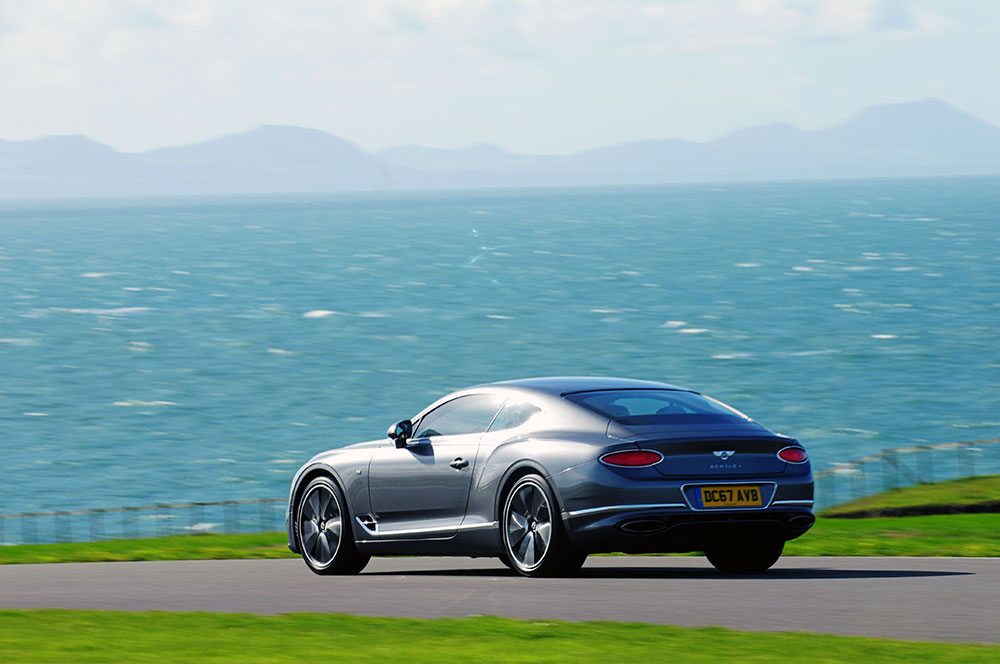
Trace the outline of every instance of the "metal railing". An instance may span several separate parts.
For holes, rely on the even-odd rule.
[[[854,461],[838,463],[814,474],[816,485],[816,507],[821,509],[883,491],[921,483],[928,483],[979,475],[1000,473],[1000,438],[902,447],[883,451]]]
[[[145,538],[184,534],[211,533],[238,533],[276,531],[283,531],[287,498],[271,498],[209,502],[162,503],[153,505],[10,514],[0,514],[0,545]]]
[[[287,498],[269,498],[265,499],[169,503],[140,506],[10,514],[0,514],[0,545],[143,538],[195,533],[245,533],[283,530]],[[839,463],[815,473],[816,485],[816,507],[820,509],[892,488],[983,474],[1000,473],[1000,438],[993,439],[896,448],[870,455],[854,461]]]

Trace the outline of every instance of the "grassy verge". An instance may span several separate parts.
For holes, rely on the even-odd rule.
[[[785,555],[818,556],[967,556],[1000,557],[1000,514],[958,514],[945,515],[847,520],[839,519],[820,519],[810,532],[786,545]],[[284,533],[261,533],[244,535],[188,535],[160,538],[80,543],[48,544],[0,547],[0,564],[158,560],[277,558],[295,557],[285,546]]]
[[[915,556],[1000,557],[1000,514],[956,514],[923,516],[858,519],[853,520],[820,518],[812,529],[802,537],[787,543],[784,555],[815,556]]]
[[[994,662],[1000,660],[1000,646],[943,644],[797,633],[759,634],[716,628],[689,628],[604,622],[585,623],[531,622],[490,617],[426,620],[306,614],[274,616],[192,613],[130,613],[87,611],[45,610],[37,611],[0,611],[0,657],[6,663],[66,661],[82,664],[90,662],[279,662],[325,660],[383,663],[508,662],[640,662],[661,661],[706,662],[732,661],[751,662]]]
[[[1000,500],[1000,475],[992,475],[978,477],[966,478],[930,484],[922,484],[896,489],[865,497],[824,510],[821,515],[828,516],[889,509],[924,507],[940,505],[959,506],[977,504]]]
[[[47,544],[23,545],[0,547],[0,564],[131,561],[150,560],[184,560],[266,558],[279,558],[296,557],[287,548],[285,534],[281,532],[225,535],[208,534],[202,535],[183,535],[157,538]]]

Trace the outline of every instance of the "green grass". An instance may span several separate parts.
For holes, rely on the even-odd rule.
[[[8,546],[0,548],[0,564],[130,561],[149,560],[198,560],[209,559],[280,558],[297,557],[288,550],[284,532],[270,532],[266,533],[225,535],[219,534],[183,535],[157,538]]]
[[[161,662],[235,662],[248,663],[306,661],[435,663],[606,662],[738,662],[750,664],[766,662],[955,662],[1000,662],[1000,646],[944,644],[797,633],[761,634],[717,628],[687,628],[609,622],[571,623],[557,621],[533,622],[491,617],[427,620],[307,614],[271,616],[195,613],[137,613],[59,610],[0,611],[0,659],[6,664],[26,662]]]
[[[922,484],[891,490],[845,503],[826,510],[821,514],[826,515],[843,514],[871,510],[938,505],[967,505],[1000,500],[1000,475],[991,475],[978,477],[966,478],[930,484]]]
[[[1000,557],[1000,514],[988,513],[857,519],[818,519],[816,525],[802,537],[786,544],[785,555],[813,556],[917,556]]]

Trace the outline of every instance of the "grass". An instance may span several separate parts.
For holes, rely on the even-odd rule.
[[[928,484],[920,484],[888,491],[865,497],[827,509],[822,514],[827,516],[874,510],[941,505],[969,505],[1000,500],[1000,475],[988,475]]]
[[[213,534],[183,535],[155,538],[8,546],[0,548],[0,564],[133,561],[148,560],[262,559],[297,557],[288,550],[283,531],[251,534]]]
[[[268,615],[153,612],[143,613],[55,610],[0,610],[0,659],[6,664],[26,662],[159,662],[238,662],[249,663],[331,660],[364,663],[421,662],[474,664],[481,662],[642,662],[659,661],[704,662],[737,661],[750,664],[766,662],[950,662],[994,662],[1000,660],[1000,646],[933,643],[798,633],[760,634],[717,628],[691,628],[608,622],[572,623],[556,621],[536,622],[490,617],[427,620],[307,614]]]
[[[818,519],[816,525],[802,537],[786,544],[785,555],[811,556],[905,556],[1000,557],[1000,514],[987,513],[856,519]]]

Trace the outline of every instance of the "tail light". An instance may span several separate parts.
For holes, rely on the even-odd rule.
[[[619,467],[645,467],[654,465],[663,459],[663,455],[658,452],[650,450],[629,450],[609,453],[600,457],[600,461],[608,465]]]
[[[778,458],[785,462],[798,464],[805,463],[808,459],[806,452],[803,448],[795,446],[791,446],[781,449],[777,454]]]

